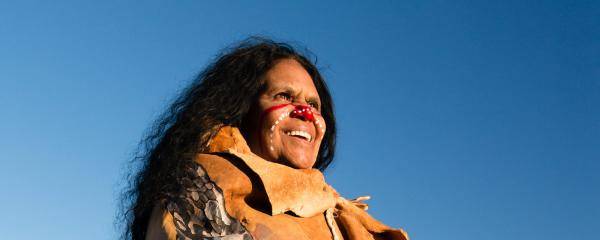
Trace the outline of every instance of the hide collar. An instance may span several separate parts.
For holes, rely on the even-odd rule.
[[[301,217],[310,217],[325,212],[327,209],[335,207],[336,199],[338,195],[332,187],[325,183],[324,177],[320,171],[316,169],[295,169],[278,163],[270,162],[252,153],[244,138],[237,127],[223,126],[211,140],[208,145],[209,153],[226,153],[234,155],[242,160],[252,171],[258,175],[271,205],[271,215],[281,214],[290,211]]]

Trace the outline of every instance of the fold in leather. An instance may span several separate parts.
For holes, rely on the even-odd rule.
[[[299,216],[304,217],[309,217],[320,214],[336,205],[336,195],[332,188],[325,183],[323,175],[320,171],[313,169],[304,169],[300,170],[291,168],[287,166],[266,161],[252,154],[243,154],[238,152],[233,149],[226,151],[240,158],[260,177],[271,205],[271,215],[281,214],[290,211]]]
[[[271,205],[271,215],[281,214],[290,211],[299,216],[304,217],[309,217],[322,213],[326,210],[335,206],[337,195],[331,186],[325,183],[324,178],[321,172],[315,169],[296,169],[280,164],[267,161],[259,157],[251,152],[243,137],[237,128],[229,127],[223,127],[212,140],[209,146],[210,152],[224,152],[234,155],[243,160],[245,164],[249,166],[251,170],[258,175],[263,185]]]
[[[401,229],[395,229],[385,225],[372,217],[364,210],[364,204],[359,202],[352,202],[340,197],[332,187],[325,183],[322,173],[315,169],[296,169],[280,164],[267,161],[252,153],[247,143],[238,129],[230,126],[226,126],[221,128],[211,141],[209,145],[209,153],[226,153],[234,155],[240,159],[259,177],[271,205],[271,216],[277,215],[290,211],[301,217],[311,217],[324,212],[331,208],[335,208],[336,222],[346,239],[385,239],[408,240],[408,235]]]

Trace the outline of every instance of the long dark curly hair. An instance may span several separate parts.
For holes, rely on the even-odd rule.
[[[314,168],[324,171],[333,160],[336,140],[336,126],[331,96],[324,80],[316,66],[306,57],[294,49],[291,45],[259,37],[252,37],[224,50],[209,66],[197,76],[191,85],[187,87],[155,123],[141,143],[139,152],[133,162],[138,164],[129,176],[129,185],[122,197],[121,219],[125,223],[122,239],[143,240],[146,236],[146,231],[153,207],[181,190],[181,180],[185,173],[185,169],[193,160],[194,156],[206,150],[207,143],[222,126],[242,127],[244,118],[264,87],[264,75],[281,59],[293,59],[300,63],[311,76],[322,103],[322,115],[326,123],[327,129],[321,144]]]

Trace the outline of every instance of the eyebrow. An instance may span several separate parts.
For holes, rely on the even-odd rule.
[[[296,95],[291,93],[297,93],[297,91],[293,88],[287,85],[283,86],[277,86],[273,87],[271,91],[268,91],[272,93],[277,93],[282,91],[288,93],[292,94],[290,95]],[[311,96],[306,99],[307,102],[311,101],[318,104],[320,107],[320,100],[319,98],[315,96]]]
[[[275,91],[279,91],[283,90],[285,92],[289,93],[293,93],[298,92],[293,88],[291,87],[286,85],[286,86],[274,88],[277,90]]]
[[[264,90],[270,94],[275,94],[282,91],[290,94],[296,92],[294,88],[293,88],[288,85],[283,85],[276,85],[269,87],[266,89]]]

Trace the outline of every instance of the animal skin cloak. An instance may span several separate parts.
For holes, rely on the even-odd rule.
[[[210,142],[208,153],[197,155],[194,166],[188,169],[188,177],[184,179],[184,191],[177,195],[159,204],[154,208],[147,232],[147,239],[153,240],[206,239],[292,239],[297,240],[320,239],[347,239],[352,240],[377,239],[409,240],[403,229],[393,229],[379,222],[366,213],[366,204],[362,203],[360,198],[356,200],[345,200],[332,187],[325,183],[322,173],[315,169],[297,169],[264,160],[251,152],[245,140],[237,128],[223,127]]]

